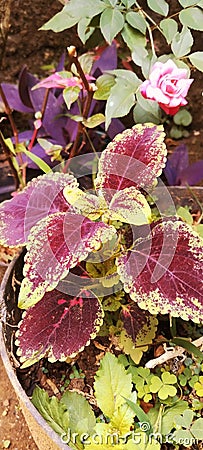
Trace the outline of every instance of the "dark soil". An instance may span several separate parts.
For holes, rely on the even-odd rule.
[[[11,9],[10,26],[5,51],[3,56],[3,46],[0,37],[0,58],[2,62],[0,69],[0,82],[16,82],[23,65],[26,64],[30,72],[42,77],[46,73],[43,66],[56,65],[66,46],[74,44],[79,47],[80,43],[74,30],[56,34],[52,32],[38,31],[39,28],[57,12],[61,9],[61,4],[55,0],[11,0]],[[37,448],[33,441],[20,411],[16,397],[0,360],[0,449],[5,448],[5,441],[10,441],[10,450],[36,450]],[[189,102],[189,110],[193,117],[193,122],[189,128],[190,136],[182,141],[188,145],[191,163],[203,158],[203,103],[202,90],[203,74],[197,71],[193,73],[195,80],[189,92],[188,98]],[[28,371],[21,372],[21,377],[29,396],[36,382],[47,389],[50,395],[56,394],[60,396],[63,391],[65,384],[71,372],[71,366],[64,364],[52,365],[46,362],[40,362]],[[94,403],[92,395],[93,376],[98,367],[100,359],[103,355],[105,350],[112,344],[105,339],[99,338],[78,357],[76,364],[81,376],[70,381],[69,388],[84,390],[94,408]],[[202,50],[202,35],[197,37],[193,51]],[[168,141],[169,152],[177,145],[176,141]],[[4,17],[1,9],[6,0],[0,0],[0,22]],[[83,374],[86,370],[86,377],[84,382]]]

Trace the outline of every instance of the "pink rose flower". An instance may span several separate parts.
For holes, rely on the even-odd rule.
[[[187,79],[187,70],[178,68],[172,60],[168,60],[166,63],[156,62],[153,66],[148,80],[144,81],[140,87],[141,94],[148,99],[157,101],[159,105],[167,114],[174,115],[177,113],[180,108],[188,103],[185,98],[187,94],[193,79]]]

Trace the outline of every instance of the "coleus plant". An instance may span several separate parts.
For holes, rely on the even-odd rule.
[[[162,217],[158,220],[153,220],[147,198],[161,173],[166,161],[166,150],[163,127],[152,124],[139,124],[117,135],[107,146],[100,157],[97,176],[94,183],[95,192],[86,192],[80,189],[76,178],[70,173],[52,172],[37,178],[28,184],[26,188],[11,200],[4,202],[0,207],[0,242],[4,245],[27,245],[24,268],[24,278],[21,285],[18,306],[26,310],[19,326],[17,341],[23,367],[30,365],[46,355],[51,361],[64,360],[75,355],[96,336],[103,322],[104,304],[108,298],[110,305],[109,310],[119,310],[125,339],[131,342],[131,349],[137,345],[137,336],[146,345],[146,336],[154,337],[157,324],[156,314],[166,314],[199,323],[203,323],[203,286],[202,267],[203,251],[202,240],[192,228],[174,216]],[[130,346],[123,340],[120,347]],[[126,295],[119,295],[123,291]]]

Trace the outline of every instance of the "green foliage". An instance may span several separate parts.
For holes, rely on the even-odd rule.
[[[125,402],[124,397],[130,398],[132,389],[132,379],[131,374],[127,374],[124,368],[118,361],[116,357],[110,353],[106,353],[105,357],[102,359],[100,367],[96,374],[94,386],[96,396],[98,405],[106,416],[111,419],[117,409],[121,407]]]
[[[172,397],[176,395],[177,391],[176,387],[173,385],[177,383],[177,377],[173,374],[168,373],[170,372],[163,372],[161,376],[161,379],[157,376],[156,375],[151,378],[150,387],[150,391],[153,393],[157,393],[158,397],[162,400],[166,400],[169,396]]]
[[[189,55],[189,59],[190,61],[198,70],[203,71],[203,52],[199,51],[197,52],[195,52]]]
[[[171,43],[178,30],[178,26],[177,22],[173,19],[169,18],[165,19],[163,19],[160,23],[160,27],[162,30],[168,44],[172,44]]]
[[[172,40],[171,47],[172,50],[176,58],[179,58],[184,56],[188,54],[190,51],[193,44],[193,37],[191,31],[185,26],[183,26],[182,31],[176,33]]]
[[[168,16],[167,15],[169,11],[169,7],[168,3],[164,0],[147,0],[147,5],[148,3],[149,8],[161,15],[166,16]]]
[[[54,430],[60,435],[67,431],[69,426],[69,414],[65,405],[58,400],[55,396],[49,398],[47,392],[37,386],[36,386],[34,390],[32,398],[32,402],[38,410],[42,416]]]
[[[175,424],[176,430],[173,434],[173,439],[177,444],[182,443],[187,447],[190,447],[194,441],[195,440],[202,440],[203,438],[203,418],[199,418],[195,420],[194,421],[195,414],[194,412],[188,409],[186,409],[183,413],[182,415],[175,416]]]
[[[76,392],[66,391],[63,395],[61,399],[60,404],[64,405],[68,413],[69,417],[69,427],[71,431],[80,434],[87,433],[91,435],[94,431],[94,428],[96,424],[96,421],[94,413],[85,397],[80,394]]]
[[[111,44],[116,35],[121,31],[124,25],[124,18],[121,12],[117,9],[113,7],[112,8],[108,8],[103,11],[101,15],[100,23],[101,31],[104,37],[109,44]]]
[[[203,397],[203,376],[200,376],[198,381],[194,383],[194,388],[196,392],[196,395],[200,397]]]
[[[174,123],[177,125],[189,126],[190,125],[192,121],[192,117],[190,113],[190,112],[183,108],[176,113],[173,118]]]
[[[203,12],[200,8],[196,7],[192,7],[181,11],[179,15],[180,20],[183,25],[193,29],[196,30],[203,31]]]

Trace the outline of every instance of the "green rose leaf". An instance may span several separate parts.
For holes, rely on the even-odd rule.
[[[126,20],[130,26],[131,25],[134,28],[141,32],[143,34],[145,34],[147,25],[146,21],[142,15],[138,12],[135,12],[131,11],[126,14]]]
[[[181,32],[177,32],[173,38],[171,46],[171,48],[174,54],[177,58],[187,55],[190,51],[191,48],[193,44],[193,38],[191,33],[189,29],[185,26],[183,26],[183,28]]]
[[[124,18],[122,14],[118,9],[112,8],[108,8],[103,11],[101,15],[100,22],[101,31],[104,37],[109,44],[111,44],[116,35],[121,31],[124,25]]]
[[[185,9],[180,12],[179,17],[180,20],[183,25],[193,29],[196,30],[203,31],[203,12],[200,8],[196,7],[190,7],[192,8]]]
[[[160,23],[160,27],[162,30],[166,39],[168,44],[170,44],[172,41],[174,36],[177,32],[178,30],[178,26],[177,22],[173,19],[167,18],[168,19],[163,19]]]
[[[147,0],[147,3],[150,9],[151,9],[157,13],[164,16],[167,16],[169,11],[169,7],[168,3],[164,0]]]
[[[78,34],[83,44],[87,43],[86,42],[93,33],[95,29],[94,27],[89,26],[90,22],[91,22],[92,18],[88,18],[84,17],[78,22],[78,26],[77,28]]]
[[[146,47],[146,38],[143,34],[136,30],[126,23],[125,24],[121,34],[123,38],[123,39],[131,51],[132,53],[132,58],[135,64],[136,64],[141,67],[143,59],[148,55],[148,53],[145,47]]]
[[[199,51],[193,53],[188,56],[191,63],[199,70],[203,72],[203,52]]]
[[[197,4],[198,2],[194,0],[178,0],[182,7],[183,6],[185,8],[192,6]]]

